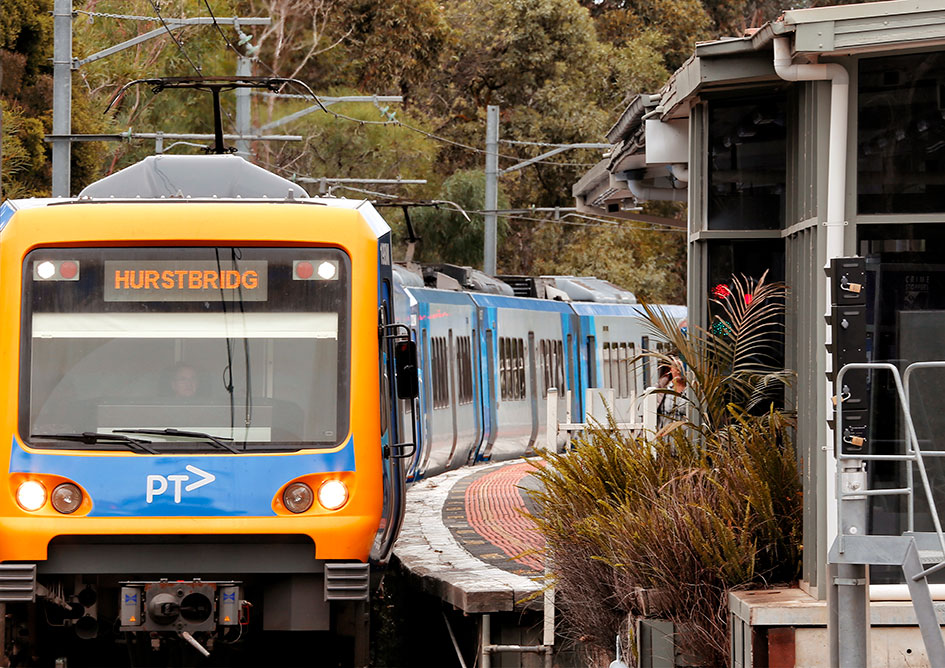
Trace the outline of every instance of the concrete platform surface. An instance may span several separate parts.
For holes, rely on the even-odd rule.
[[[468,613],[505,612],[542,606],[540,594],[544,587],[543,540],[528,515],[529,501],[522,488],[535,484],[530,475],[533,465],[527,461],[515,460],[452,471],[414,484],[407,492],[407,510],[403,528],[394,549],[395,556],[419,583],[423,591],[435,595]]]

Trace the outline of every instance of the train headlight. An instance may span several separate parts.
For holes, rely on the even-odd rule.
[[[328,480],[319,487],[318,494],[319,503],[328,510],[336,510],[342,507],[348,501],[348,489],[344,482],[337,480]]]
[[[44,261],[36,266],[36,273],[38,277],[44,280],[48,280],[54,276],[56,272],[56,265],[49,261]]]
[[[33,480],[29,480],[22,483],[18,488],[16,494],[16,498],[19,505],[24,509],[28,511],[36,511],[43,507],[46,501],[46,489],[41,483]]]
[[[283,494],[283,502],[286,508],[294,513],[302,513],[306,511],[311,507],[314,500],[314,494],[311,488],[308,484],[301,482],[297,482],[289,485],[285,490]]]
[[[62,483],[53,490],[51,497],[51,502],[55,510],[63,514],[70,514],[76,511],[82,503],[82,492],[75,484],[69,483]]]

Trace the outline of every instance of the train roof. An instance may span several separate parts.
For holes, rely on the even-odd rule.
[[[86,197],[95,199],[118,198],[137,198],[154,199],[175,197],[190,198],[274,198],[281,199],[308,198],[308,194],[300,185],[233,155],[170,155],[162,154],[149,157],[116,173],[90,184],[79,193],[80,198]]]

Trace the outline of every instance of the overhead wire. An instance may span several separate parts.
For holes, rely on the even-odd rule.
[[[223,39],[227,47],[240,57],[247,57],[237,49],[230,41],[225,34],[218,22],[208,0],[202,0],[209,13],[213,24]]]
[[[197,66],[187,53],[182,44],[173,33],[161,14],[156,0],[149,0],[150,3],[162,25],[167,33],[177,46],[181,53],[198,75],[201,75],[201,68]]]

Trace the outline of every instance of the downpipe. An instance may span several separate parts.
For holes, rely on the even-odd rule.
[[[835,257],[842,257],[844,253],[845,200],[846,194],[849,76],[847,69],[838,64],[792,64],[790,43],[787,37],[774,37],[773,42],[774,68],[779,77],[787,81],[831,81],[831,95],[828,139],[828,179],[826,227],[826,265]],[[828,579],[840,575],[837,570],[847,571],[853,569],[853,573],[842,573],[853,577],[842,579],[864,584],[856,586],[835,586],[833,581],[828,582],[828,607],[835,607],[837,614],[828,615],[831,663],[864,668],[869,663],[869,595],[868,572],[865,566],[845,566],[828,570]],[[837,462],[833,448],[834,439],[832,431],[824,424],[824,441],[826,445],[826,483],[828,504],[837,503],[836,475]],[[830,506],[826,514],[827,528],[827,546],[832,545],[838,534],[837,514]],[[825,304],[829,316],[831,302],[829,282],[825,282],[826,293]],[[833,410],[828,398],[831,393],[828,380],[824,397],[828,414]],[[856,609],[863,611],[866,620],[853,619]],[[831,343],[831,333],[829,328],[825,328],[825,343]],[[833,363],[828,352],[827,368]],[[839,643],[840,635],[844,638],[843,647]]]

